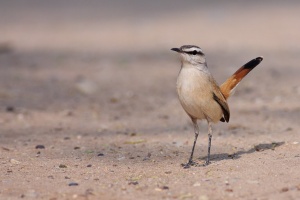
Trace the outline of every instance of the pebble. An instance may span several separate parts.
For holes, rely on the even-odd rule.
[[[20,164],[21,162],[15,159],[10,159],[10,163],[15,164]]]
[[[146,155],[143,159],[143,161],[150,160],[151,154],[152,153],[148,153],[147,156]]]
[[[1,149],[6,151],[10,151],[11,150],[5,147],[1,147]]]
[[[78,186],[79,184],[75,182],[72,182],[67,185],[69,186]]]
[[[169,187],[168,186],[164,186],[160,188],[163,190],[169,190]]]
[[[197,182],[192,185],[195,187],[201,186],[202,185],[198,182]]]
[[[15,110],[16,109],[12,106],[7,106],[6,109],[7,112],[14,112]]]
[[[63,164],[61,164],[60,163],[59,168],[67,168],[67,166]]]
[[[45,149],[45,146],[43,145],[36,145],[36,147],[34,148],[39,149]]]
[[[285,187],[281,189],[281,192],[285,192],[289,191],[289,188]]]
[[[129,185],[138,185],[138,182],[136,181],[132,181],[127,184]]]
[[[120,157],[116,159],[119,161],[126,159],[125,158],[125,156],[120,156]]]

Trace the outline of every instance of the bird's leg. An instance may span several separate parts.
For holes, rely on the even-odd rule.
[[[207,119],[208,125],[208,153],[206,163],[207,166],[210,162],[210,155],[211,145],[212,133],[212,129],[211,122],[208,120]]]
[[[191,166],[189,165],[194,165],[195,163],[193,161],[193,156],[197,140],[199,133],[199,128],[197,123],[197,119],[192,119],[193,125],[194,127],[195,137],[193,145],[192,150],[188,163],[183,165],[185,169],[186,168],[188,168]]]

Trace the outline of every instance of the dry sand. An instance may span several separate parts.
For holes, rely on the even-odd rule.
[[[299,3],[221,3],[200,3],[193,1],[189,4],[179,1],[155,3],[136,1],[110,3],[106,1],[86,3],[76,0],[71,4],[66,1],[0,1],[0,164],[0,199],[195,199],[200,200],[223,199],[300,199],[300,143],[299,131],[300,105],[299,101],[300,93],[299,76],[300,50]],[[264,56],[264,60],[239,86],[235,94],[229,101],[231,116],[229,124],[219,123],[213,127],[212,162],[209,166],[184,169],[180,165],[188,160],[194,137],[191,123],[178,102],[175,90],[175,82],[180,66],[177,56],[168,49],[185,44],[195,44],[201,46],[206,53],[209,66],[217,81],[221,83],[240,66],[256,56]],[[196,162],[203,163],[206,155],[207,145],[207,127],[205,122],[200,122],[201,130],[195,154]]]

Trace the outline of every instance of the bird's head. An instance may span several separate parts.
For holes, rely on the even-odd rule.
[[[193,45],[184,45],[179,48],[172,48],[171,50],[178,52],[180,54],[182,62],[185,63],[194,65],[205,64],[206,64],[205,55],[200,47]]]

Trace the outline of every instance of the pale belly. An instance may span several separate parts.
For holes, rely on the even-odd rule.
[[[177,90],[179,99],[181,104],[184,109],[192,118],[200,119],[205,119],[209,120],[213,122],[218,122],[221,118],[223,114],[221,107],[213,98],[213,91],[210,80],[208,75],[196,69],[190,68],[186,69],[182,69],[178,77],[177,82]]]

